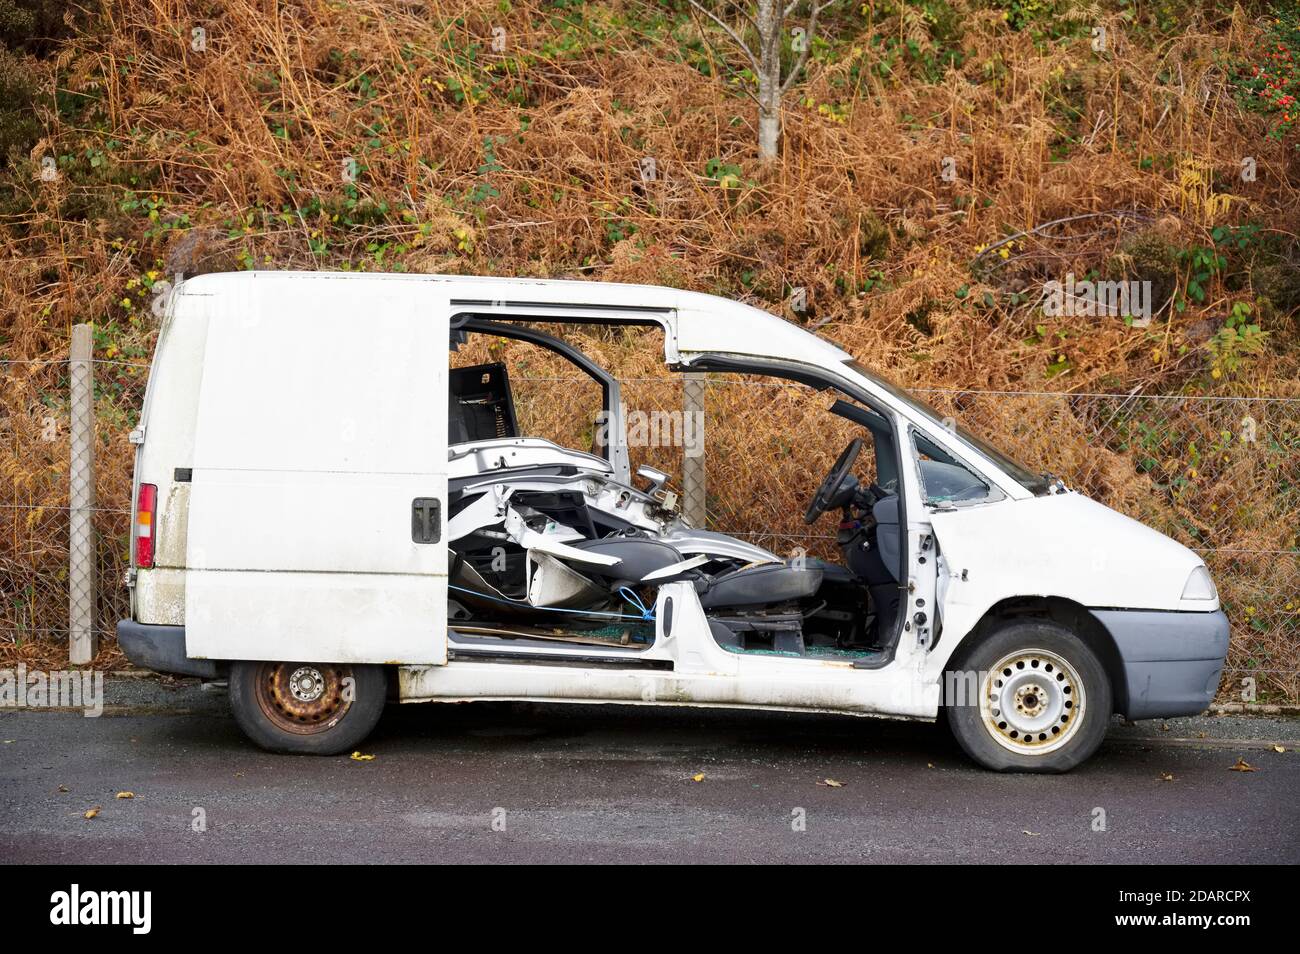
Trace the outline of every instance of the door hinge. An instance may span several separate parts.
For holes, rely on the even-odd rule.
[[[142,425],[131,431],[128,436],[129,443],[136,445],[143,445],[145,436],[145,429]]]

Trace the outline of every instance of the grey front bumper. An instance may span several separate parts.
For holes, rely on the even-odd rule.
[[[1169,612],[1134,610],[1093,610],[1093,614],[1110,633],[1118,650],[1123,671],[1122,684],[1116,686],[1116,709],[1130,719],[1161,718],[1199,714],[1209,706],[1218,688],[1228,648],[1229,628],[1227,617],[1223,612]]]
[[[158,672],[214,679],[220,675],[217,664],[214,660],[188,658],[186,654],[185,630],[183,626],[172,626],[144,624],[129,620],[120,620],[117,625],[118,643],[126,657],[135,665]]]

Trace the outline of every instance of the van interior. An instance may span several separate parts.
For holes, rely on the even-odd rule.
[[[622,429],[619,383],[589,357],[525,319],[468,314],[453,321],[451,347],[454,352],[479,334],[525,341],[561,356],[599,386],[603,404],[589,449],[566,448],[546,438],[521,433],[509,371],[502,360],[451,369],[448,410],[449,475],[447,524],[450,650],[460,656],[563,653],[619,658],[644,652],[656,640],[654,613],[658,588],[669,582],[688,582],[696,590],[717,644],[731,653],[845,660],[862,669],[888,664],[901,627],[898,619],[903,557],[899,504],[897,443],[889,419],[866,407],[840,399],[829,410],[859,426],[819,488],[811,488],[805,519],[810,526],[827,512],[840,511],[836,543],[841,559],[833,562],[800,555],[787,559],[740,538],[689,525],[680,514],[670,475],[645,466],[632,475],[618,437]],[[853,471],[868,447],[874,458],[875,479],[863,485]]]

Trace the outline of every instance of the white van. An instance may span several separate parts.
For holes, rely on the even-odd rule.
[[[118,625],[120,647],[137,666],[228,682],[235,719],[256,744],[275,751],[332,754],[353,749],[375,726],[385,702],[515,700],[768,709],[933,720],[943,711],[965,752],[992,769],[1068,771],[1098,748],[1113,712],[1135,719],[1200,713],[1216,693],[1228,644],[1228,625],[1204,562],[1177,542],[1015,463],[814,335],[757,309],[716,297],[659,287],[450,276],[253,272],[199,276],[177,286],[165,317],[137,431],[131,616]],[[825,393],[856,433],[820,486],[808,488],[807,524],[837,512],[842,563],[790,558],[684,521],[663,473],[630,469],[619,383],[591,359],[540,327],[581,322],[659,328],[669,369],[782,378]],[[498,363],[452,369],[448,354],[476,334],[519,339],[556,353],[598,384],[604,405],[593,449],[577,450],[519,432],[506,366]],[[854,466],[865,448],[874,480],[860,484]]]

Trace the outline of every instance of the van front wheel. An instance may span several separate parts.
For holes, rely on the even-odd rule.
[[[1112,698],[1110,682],[1098,657],[1068,629],[1044,620],[1026,620],[1001,627],[962,656],[945,681],[946,692],[960,687],[976,697],[945,699],[948,722],[962,749],[981,765],[998,771],[1067,772],[1091,756],[1102,742],[1111,716]]]
[[[246,735],[260,747],[272,752],[331,755],[354,748],[372,731],[380,718],[387,694],[386,672],[382,666],[252,661],[233,662],[230,672],[229,693],[234,718]]]

